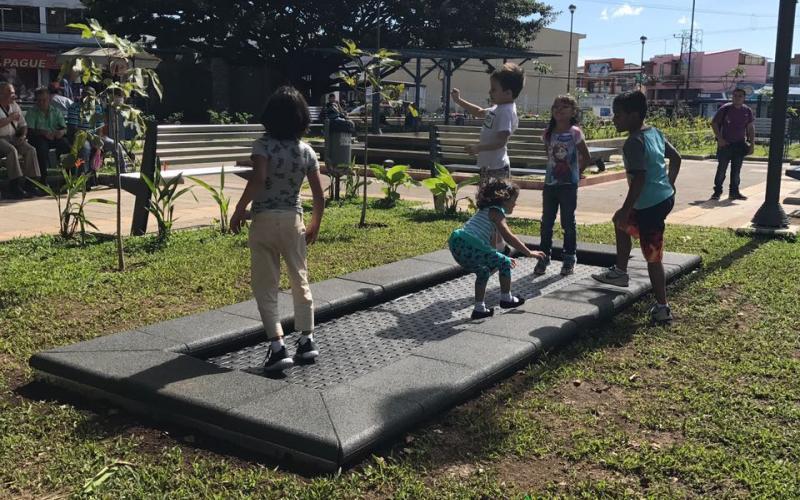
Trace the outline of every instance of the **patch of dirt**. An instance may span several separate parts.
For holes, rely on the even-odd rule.
[[[627,403],[627,399],[622,389],[608,384],[586,380],[574,380],[553,391],[560,398],[562,402],[572,407],[583,410],[588,410],[597,415],[610,412],[612,410],[618,409]]]
[[[13,391],[27,382],[27,377],[23,368],[19,364],[17,360],[8,354],[0,353],[0,375],[8,382],[8,390]]]
[[[552,456],[529,459],[510,458],[503,460],[497,464],[498,480],[512,484],[521,491],[531,492],[540,491],[550,486],[554,485],[565,488],[573,484],[576,478],[593,482],[608,481],[636,484],[639,480],[593,464],[571,462]]]

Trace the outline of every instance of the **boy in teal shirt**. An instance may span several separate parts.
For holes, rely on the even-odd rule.
[[[672,322],[673,317],[666,298],[666,279],[662,262],[664,242],[665,219],[674,206],[675,182],[680,169],[681,156],[658,129],[644,123],[647,112],[647,99],[641,91],[620,93],[614,100],[613,107],[614,115],[613,122],[618,131],[627,131],[629,135],[623,147],[623,158],[628,178],[628,192],[622,207],[612,216],[615,227],[617,252],[616,265],[602,273],[591,276],[598,281],[627,288],[629,281],[627,266],[632,246],[632,237],[638,237],[643,254],[648,264],[648,272],[657,303],[650,310],[651,321],[661,324]],[[665,167],[665,158],[669,159],[669,171]]]

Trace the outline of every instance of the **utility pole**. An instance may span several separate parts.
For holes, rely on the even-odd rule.
[[[694,31],[695,0],[692,0],[692,11],[690,25],[689,46],[688,61],[687,66],[686,91],[686,96],[688,99],[688,93],[690,84],[691,68],[692,53],[693,49]]]

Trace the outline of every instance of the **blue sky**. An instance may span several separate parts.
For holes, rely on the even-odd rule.
[[[574,16],[574,31],[585,34],[586,38],[580,43],[579,64],[585,59],[596,59],[610,57],[623,57],[628,62],[639,63],[641,51],[640,36],[648,37],[644,50],[645,60],[654,55],[668,53],[680,53],[680,40],[672,36],[690,28],[692,0],[651,0],[631,1],[575,0],[571,1],[552,0],[547,2],[562,13],[549,27],[568,31],[570,27],[570,14],[567,6],[571,3],[577,6]],[[702,50],[709,52],[737,48],[774,59],[777,27],[778,0],[696,0],[695,29],[702,30]],[[800,20],[796,20],[793,42],[793,54],[800,51]]]

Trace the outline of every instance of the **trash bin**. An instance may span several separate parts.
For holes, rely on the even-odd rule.
[[[326,121],[325,132],[325,153],[324,157],[327,167],[332,170],[341,165],[350,165],[352,158],[351,154],[352,136],[355,130],[355,124],[351,121],[340,117]]]

